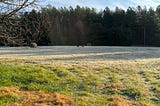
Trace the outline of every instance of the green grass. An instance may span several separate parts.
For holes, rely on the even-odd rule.
[[[17,96],[11,95],[12,94],[7,94],[5,95],[0,95],[0,106],[5,106],[9,103],[15,102],[20,100],[21,99]]]
[[[111,97],[118,96],[126,99],[131,101],[149,103],[154,104],[158,104],[160,101],[160,84],[159,79],[160,73],[156,72],[159,70],[155,70],[152,74],[151,70],[145,69],[140,72],[136,67],[134,71],[132,66],[131,70],[125,69],[121,66],[114,66],[119,69],[110,67],[88,68],[81,66],[74,66],[69,68],[48,66],[42,65],[24,65],[4,64],[0,64],[0,87],[13,86],[17,86],[23,90],[36,91],[42,90],[48,92],[57,92],[65,94],[71,96],[75,102],[76,106],[100,106],[104,103],[104,106],[108,103],[107,99]],[[17,97],[10,95],[0,95],[0,106],[6,105],[8,103],[18,101]],[[149,80],[145,80],[148,78]],[[149,95],[154,95],[152,96]]]

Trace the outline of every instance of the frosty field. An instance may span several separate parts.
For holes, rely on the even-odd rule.
[[[129,61],[148,60],[155,60],[153,59],[159,60],[160,56],[160,48],[156,47],[117,47],[97,46],[83,47],[69,46],[50,46],[46,47],[40,47],[36,48],[22,47],[4,48],[0,48],[0,56],[1,60],[9,60],[7,61],[14,60],[22,60],[26,61],[51,63],[62,62],[60,63],[67,62],[74,62],[72,61],[80,62],[85,61],[90,62],[94,62],[101,61],[99,62],[106,61]]]
[[[98,46],[88,46],[84,47],[68,46],[49,46],[45,47],[32,48],[26,47],[0,48],[0,93],[0,106],[6,105],[15,106],[25,106],[26,103],[29,106],[49,106],[57,106],[56,103],[62,104],[65,106],[133,106],[160,106],[160,48],[156,47],[120,47]],[[58,99],[55,101],[47,98],[55,97],[55,95],[61,95],[66,98],[62,103],[62,99]],[[39,96],[45,97],[47,99],[42,99],[38,100]],[[30,94],[31,97],[26,96],[23,94]],[[37,95],[36,92],[40,92]]]

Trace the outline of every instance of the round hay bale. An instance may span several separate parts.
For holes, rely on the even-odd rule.
[[[32,48],[37,48],[38,45],[35,43],[31,43],[30,46]]]

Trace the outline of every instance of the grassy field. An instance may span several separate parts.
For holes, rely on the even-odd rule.
[[[62,106],[60,105],[69,106],[160,106],[160,49],[156,48],[126,47],[86,47],[82,48],[72,47],[40,47],[35,49],[29,48],[0,48],[0,89],[0,106],[7,106],[5,105],[14,106]]]

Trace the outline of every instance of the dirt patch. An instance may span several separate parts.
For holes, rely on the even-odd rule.
[[[20,101],[15,103],[9,104],[9,106],[72,106],[72,102],[70,98],[64,95],[57,93],[48,93],[41,91],[28,91],[20,90],[19,88],[13,87],[5,87],[0,89],[0,94],[2,95],[11,94],[17,96],[21,97],[20,98]]]

